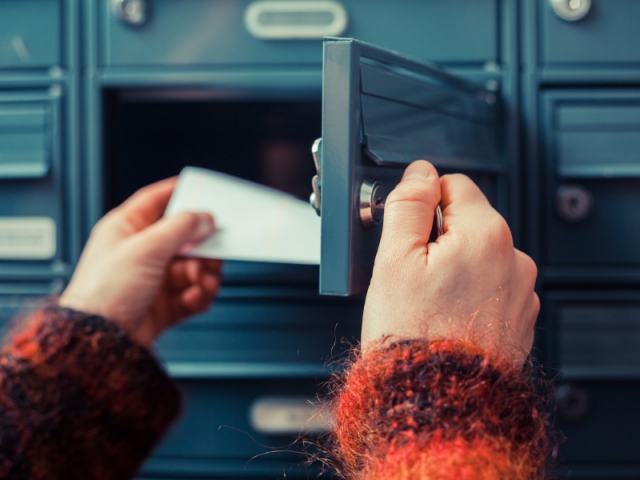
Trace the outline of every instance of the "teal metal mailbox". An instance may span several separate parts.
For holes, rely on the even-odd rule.
[[[282,388],[308,399],[326,378],[328,357],[357,341],[363,297],[352,294],[366,290],[382,224],[377,216],[360,217],[360,199],[380,201],[394,186],[407,162],[421,157],[433,161],[441,173],[461,171],[470,175],[509,222],[517,247],[532,255],[539,267],[538,291],[542,304],[535,350],[558,384],[558,419],[568,438],[559,448],[560,466],[575,478],[640,478],[640,456],[634,451],[640,378],[636,365],[640,278],[640,142],[640,37],[638,0],[350,0],[277,2],[244,0],[138,0],[124,13],[125,0],[3,0],[0,4],[0,317],[63,287],[96,220],[141,185],[178,172],[186,163],[231,171],[307,198],[315,168],[308,148],[316,137],[324,138],[319,149],[320,191],[316,199],[323,221],[322,267],[304,266],[229,263],[220,306],[165,335],[158,351],[186,392],[188,413],[140,472],[141,478],[307,478],[310,474],[290,457],[259,456],[247,464],[245,456],[268,451],[229,430],[214,430],[223,423],[257,435],[260,442],[271,442],[270,425],[251,421],[254,407],[298,410],[294,401],[273,402]],[[361,40],[331,39],[326,44],[324,73],[322,37],[315,28],[323,23],[343,29],[325,34]],[[28,252],[15,250],[25,237],[54,240]],[[270,169],[287,175],[265,175],[263,167],[285,157],[287,166]],[[314,25],[315,36],[299,34],[301,20]],[[295,437],[290,431],[277,437],[287,443]],[[319,291],[350,298],[318,296]]]

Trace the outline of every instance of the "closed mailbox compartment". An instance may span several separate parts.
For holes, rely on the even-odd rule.
[[[253,378],[249,381],[228,379],[202,381],[198,380],[180,380],[178,384],[183,393],[185,414],[164,439],[142,470],[147,475],[160,475],[164,478],[171,473],[182,478],[190,473],[211,476],[213,470],[221,474],[221,478],[284,478],[307,478],[303,464],[306,458],[303,443],[297,440],[301,433],[309,432],[313,435],[326,433],[330,417],[318,418],[316,414],[322,415],[318,395],[317,379],[311,378],[298,380]]]
[[[62,0],[4,0],[2,4],[2,13],[0,17],[0,68],[22,69],[27,68],[42,68],[61,65],[61,40]]]
[[[640,434],[637,427],[640,417],[637,407],[640,397],[640,293],[631,290],[611,291],[588,290],[584,291],[554,291],[547,295],[551,325],[556,334],[553,349],[554,366],[559,369],[556,396],[556,413],[559,426],[568,439],[560,445],[560,459],[571,462],[639,462],[640,453],[636,447],[640,439]]]
[[[144,13],[130,16],[119,14],[118,6],[127,3],[122,1],[97,1],[105,42],[101,47],[103,65],[110,66],[155,66],[271,64],[322,64],[322,37],[347,35],[433,61],[467,63],[498,62],[498,0],[492,0],[410,0],[398,8],[383,0],[305,1],[286,2],[235,0],[193,0],[178,2],[171,0],[143,0]],[[298,37],[295,32],[308,32],[310,26],[316,33],[315,37]],[[252,27],[252,21],[262,28]]]
[[[633,90],[553,92],[546,94],[544,104],[546,111],[545,119],[549,136],[548,143],[549,193],[547,206],[548,228],[547,232],[548,262],[553,265],[630,267],[640,265],[640,221],[638,215],[640,204],[640,92]]]
[[[61,148],[61,91],[55,87],[47,91],[24,91],[0,90],[0,271],[5,266],[27,261],[33,264],[50,265],[59,260],[66,260],[64,225],[64,198]]]
[[[331,364],[346,348],[356,343],[360,333],[363,306],[360,300],[348,300],[321,298],[313,288],[302,289],[275,287],[225,287],[216,301],[215,308],[210,312],[195,318],[165,334],[158,343],[158,350],[173,376],[205,376],[209,374],[246,377],[252,375],[290,375],[296,377],[327,373]]]
[[[640,16],[640,3],[634,0],[581,0],[577,2],[577,15],[571,20],[564,19],[553,10],[551,3],[566,4],[565,10],[571,10],[571,4],[575,2],[547,0],[537,0],[541,11],[542,27],[542,62],[548,64],[607,64],[636,63],[640,62],[640,52],[637,48],[637,20]]]

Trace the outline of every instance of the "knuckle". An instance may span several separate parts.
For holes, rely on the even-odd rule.
[[[486,224],[489,231],[489,239],[494,246],[502,250],[506,250],[513,249],[513,240],[511,231],[505,219],[501,215],[494,211],[494,213]]]
[[[519,275],[527,285],[532,289],[534,288],[536,282],[538,271],[537,265],[535,263],[529,256],[518,250],[516,250],[517,260],[517,266]]]
[[[92,227],[91,232],[91,236],[101,235],[104,232],[112,229],[114,224],[118,221],[118,213],[116,209],[110,211],[106,214]]]
[[[523,254],[525,266],[525,269],[528,274],[533,280],[535,282],[536,279],[538,274],[538,270],[537,266],[531,257],[525,254]]]
[[[533,311],[534,323],[540,311],[541,305],[541,303],[538,295],[534,292],[533,297]]]

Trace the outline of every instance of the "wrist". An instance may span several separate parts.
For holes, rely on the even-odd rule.
[[[145,320],[141,321],[127,317],[126,312],[122,311],[117,313],[118,308],[110,308],[106,305],[100,305],[93,300],[100,297],[93,295],[80,295],[75,293],[73,289],[67,288],[59,298],[57,303],[61,307],[91,315],[97,315],[115,324],[124,330],[131,339],[136,343],[147,348],[151,348],[155,339],[159,333],[153,326],[151,322]],[[87,298],[92,299],[87,302]]]

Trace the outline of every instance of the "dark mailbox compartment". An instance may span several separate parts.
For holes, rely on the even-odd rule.
[[[501,123],[496,93],[483,89],[447,73],[438,67],[351,39],[327,39],[324,48],[322,141],[319,152],[319,189],[322,223],[320,290],[323,294],[348,295],[365,291],[368,286],[381,231],[382,221],[365,226],[359,213],[361,192],[366,182],[379,181],[387,194],[397,184],[405,167],[415,159],[429,160],[443,173],[455,171],[469,173],[481,186],[495,205],[499,178],[508,172],[500,154],[499,127]]]
[[[64,200],[61,135],[61,91],[56,85],[47,90],[0,90],[0,270],[22,264],[50,266],[68,259],[66,249],[65,220],[63,212]]]
[[[640,51],[637,47],[637,27],[640,16],[640,4],[635,0],[591,0],[591,7],[585,17],[572,21],[564,20],[554,12],[550,0],[538,0],[542,21],[542,62],[549,64],[557,64],[566,63],[587,65],[595,63],[612,65],[626,63],[640,63]],[[585,5],[590,2],[584,0],[577,3]],[[567,6],[570,2],[556,2]]]
[[[102,64],[109,66],[151,66],[293,64],[320,64],[322,60],[322,37],[348,35],[438,62],[477,63],[498,62],[499,0],[406,0],[400,8],[384,0],[317,1],[280,2],[237,0],[193,0],[178,2],[171,0],[144,0],[147,20],[140,20],[140,15],[125,19],[117,14],[117,6],[125,2],[115,0],[97,2],[103,41],[101,48]],[[302,34],[316,33],[310,37],[298,38]]]
[[[558,425],[568,439],[560,445],[560,458],[569,462],[640,462],[640,453],[636,447],[640,441],[640,412],[637,408],[640,398],[640,293],[633,291],[566,291],[550,293],[547,298],[551,318],[550,326],[556,333],[553,348],[554,364],[560,371],[556,388],[556,408]]]
[[[551,265],[621,267],[637,267],[640,263],[640,218],[637,211],[640,206],[640,92],[633,90],[599,91],[548,92],[544,97],[545,118],[548,141],[549,192],[547,205],[547,241],[548,261]]]
[[[107,106],[105,142],[106,146],[105,171],[105,204],[108,209],[118,205],[139,188],[158,180],[179,174],[185,165],[198,166],[234,175],[281,190],[307,201],[311,192],[311,179],[315,171],[310,151],[311,145],[321,129],[320,74],[311,86],[299,87],[296,75],[270,76],[264,83],[250,75],[239,76],[218,84],[195,87],[154,88],[144,87],[106,90],[104,101]],[[229,261],[225,263],[225,284],[254,284],[318,285],[318,266]],[[234,86],[233,79],[242,79],[247,83],[238,80],[239,86]]]

